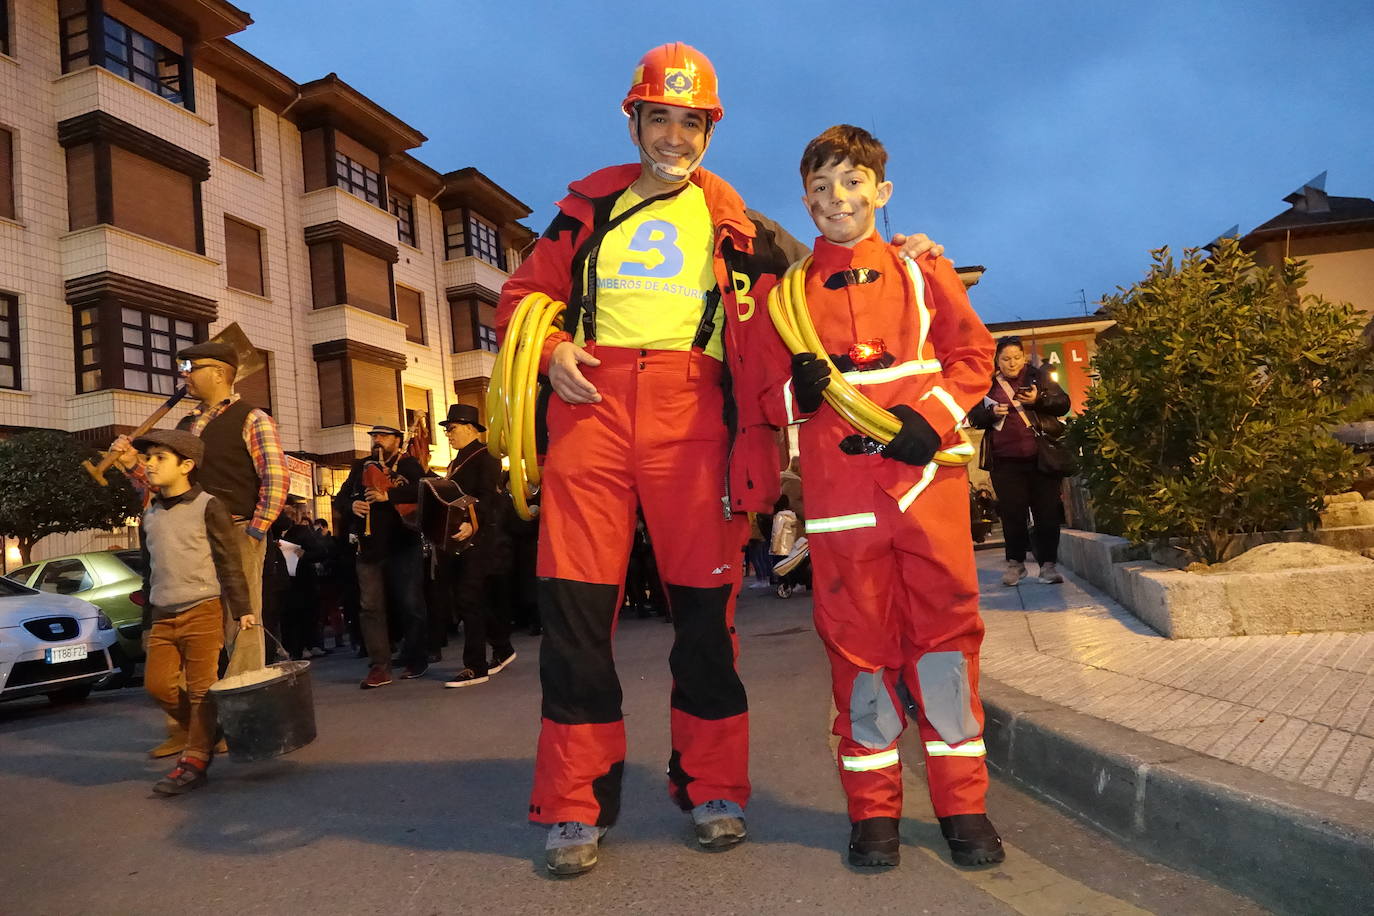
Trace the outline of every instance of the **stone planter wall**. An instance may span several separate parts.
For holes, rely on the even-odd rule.
[[[1145,558],[1145,551],[1113,536],[1063,529],[1060,541],[1060,562],[1109,594],[1142,620],[1170,639],[1332,630],[1353,631],[1374,629],[1374,564],[1353,558],[1350,565],[1266,572],[1199,575],[1165,568]],[[1374,530],[1362,525],[1359,530],[1323,529],[1309,534],[1327,534],[1321,540],[1356,545],[1368,537],[1374,542]]]

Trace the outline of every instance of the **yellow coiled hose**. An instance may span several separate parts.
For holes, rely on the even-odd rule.
[[[495,457],[509,457],[510,491],[515,509],[522,519],[529,520],[537,515],[538,505],[531,505],[541,483],[536,441],[536,404],[538,392],[539,358],[546,340],[559,323],[566,305],[542,293],[530,293],[517,305],[498,353],[487,395],[487,412],[489,419],[488,451]]]
[[[831,360],[817,333],[806,302],[805,289],[806,271],[811,262],[810,256],[790,267],[768,296],[768,313],[790,353],[813,353],[831,366],[830,383],[824,390],[823,397],[848,422],[860,433],[882,444],[888,444],[901,429],[901,421],[888,411],[878,406],[858,391],[843,375]],[[963,429],[959,429],[960,443],[956,450],[941,450],[934,455],[934,463],[945,466],[961,466],[969,463],[973,456],[972,445]]]

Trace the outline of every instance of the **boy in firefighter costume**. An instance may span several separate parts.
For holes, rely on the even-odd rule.
[[[984,811],[987,776],[977,684],[978,653],[983,633],[967,507],[967,472],[954,462],[971,451],[957,430],[969,408],[982,399],[992,367],[993,339],[975,314],[951,262],[933,256],[907,259],[874,232],[876,210],[890,198],[892,184],[884,180],[885,149],[864,130],[846,125],[829,129],[807,145],[801,162],[805,201],[819,232],[805,276],[805,301],[820,341],[844,379],[901,421],[900,431],[886,447],[861,435],[823,396],[832,367],[811,352],[793,355],[790,375],[781,359],[774,364],[776,385],[764,404],[774,422],[801,423],[800,442],[814,582],[815,622],[831,663],[840,774],[852,824],[848,860],[856,867],[898,865],[902,785],[898,743],[911,707],[924,748],[931,799],[956,865],[981,865],[1003,860],[1001,841]]]

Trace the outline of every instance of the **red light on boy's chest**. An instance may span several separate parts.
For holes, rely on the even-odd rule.
[[[880,338],[873,338],[868,340],[857,342],[849,348],[848,355],[855,365],[861,367],[879,360],[886,354],[887,350],[884,340]]]

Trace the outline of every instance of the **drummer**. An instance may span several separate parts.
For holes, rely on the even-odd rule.
[[[491,675],[503,669],[517,657],[510,640],[511,629],[506,607],[497,608],[491,581],[493,542],[500,535],[498,501],[506,498],[500,491],[501,465],[480,439],[485,430],[475,406],[454,403],[449,408],[443,425],[450,447],[456,452],[447,474],[465,494],[477,498],[477,531],[473,531],[470,523],[464,521],[456,536],[461,540],[473,539],[473,544],[459,556],[441,553],[446,581],[451,592],[455,615],[461,620],[464,634],[463,667],[445,684],[445,688],[460,688],[486,683]],[[493,651],[489,660],[487,654],[488,643]]]
[[[191,475],[204,459],[205,445],[201,438],[184,430],[152,430],[132,442],[146,457],[145,470],[148,482],[159,490],[143,514],[140,527],[144,601],[143,630],[146,651],[145,688],[187,736],[185,748],[174,769],[152,786],[155,794],[166,797],[183,794],[206,785],[215,743],[216,712],[206,692],[216,679],[220,652],[224,644],[223,618],[226,609],[242,630],[255,625],[232,517],[222,501],[192,482]],[[186,685],[184,702],[178,685],[183,676]]]

